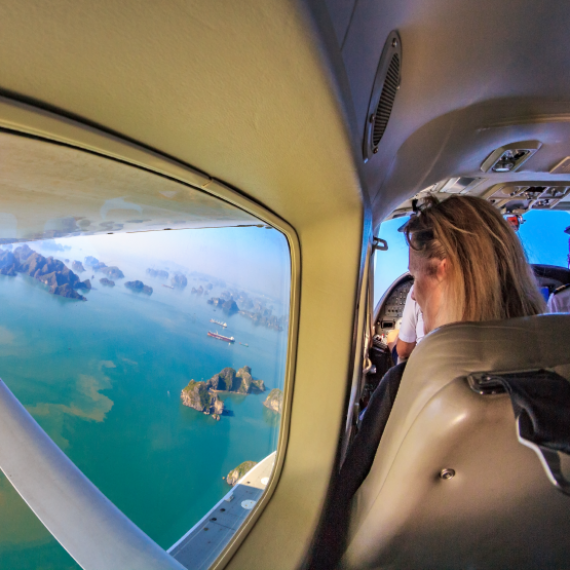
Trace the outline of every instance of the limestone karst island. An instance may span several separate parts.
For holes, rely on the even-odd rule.
[[[262,393],[266,390],[263,380],[253,380],[250,366],[245,366],[236,372],[233,368],[227,367],[205,382],[192,380],[181,392],[181,398],[183,404],[207,415],[211,415],[214,419],[219,420],[225,407],[216,393],[228,393],[241,394]]]
[[[231,486],[235,486],[238,481],[257,464],[257,462],[251,461],[244,461],[239,465],[235,468],[231,470],[228,474],[225,479],[227,483]]]
[[[144,284],[141,280],[136,280],[134,281],[129,281],[125,283],[125,287],[136,293],[142,293],[149,296],[153,294],[153,288]]]
[[[270,391],[266,399],[263,403],[264,406],[273,411],[280,414],[282,413],[283,399],[283,393],[280,389],[276,388]]]
[[[108,266],[103,262],[92,256],[87,256],[85,259],[85,265],[86,265],[95,271],[103,273],[107,278],[111,280],[115,280],[124,278],[123,272],[116,266]]]
[[[0,251],[0,274],[14,276],[19,273],[28,275],[47,286],[51,294],[73,299],[86,300],[84,296],[77,292],[77,289],[90,290],[91,286],[90,280],[81,281],[79,277],[62,262],[51,257],[47,258],[31,249],[27,244],[15,248],[12,253],[9,249]]]

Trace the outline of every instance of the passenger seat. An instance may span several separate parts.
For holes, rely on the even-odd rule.
[[[554,486],[535,452],[518,441],[515,418],[510,398],[506,393],[482,395],[470,386],[467,377],[478,372],[506,373],[546,369],[555,371],[566,378],[570,378],[570,315],[543,315],[498,322],[452,324],[432,332],[418,346],[410,358],[370,473],[355,497],[350,529],[350,542],[341,567],[352,569],[518,569],[570,568],[570,498]],[[570,457],[563,456],[566,478],[570,479]]]

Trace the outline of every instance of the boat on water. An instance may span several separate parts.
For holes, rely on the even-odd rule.
[[[250,346],[246,343],[243,343],[239,342],[240,345],[247,347],[248,347]]]
[[[163,287],[171,289],[174,289],[174,287],[166,284],[162,284]]]
[[[214,319],[210,319],[210,322],[218,325],[224,328],[227,328],[227,323],[219,321]]]
[[[235,341],[234,337],[228,337],[218,334],[217,332],[215,333],[209,331],[208,330],[207,335],[213,338],[224,341],[230,343],[234,343]]]

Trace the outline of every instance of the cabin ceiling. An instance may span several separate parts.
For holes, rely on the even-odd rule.
[[[134,0],[103,0],[92,5],[65,0],[50,2],[6,0],[0,7],[1,93],[62,111],[141,143],[227,182],[270,207],[294,225],[308,223],[317,212],[330,215],[344,208],[357,208],[363,197],[372,204],[376,224],[406,199],[426,187],[453,176],[481,176],[480,165],[495,148],[520,140],[539,140],[543,147],[517,173],[490,176],[487,187],[506,180],[560,180],[565,177],[548,171],[570,153],[570,52],[564,48],[570,21],[570,6],[567,2],[432,0],[327,0],[324,4],[315,0],[243,0],[236,2],[173,1],[142,5]],[[386,36],[397,29],[402,40],[401,85],[378,153],[365,163],[362,157],[362,142],[374,77]]]
[[[307,10],[293,0],[244,0],[236,1],[172,0],[142,3],[137,0],[102,0],[90,3],[71,0],[5,0],[0,5],[0,94],[43,106],[105,129],[178,160],[227,183],[259,201],[298,228],[341,212],[361,210],[361,187],[339,97],[317,46]]]
[[[568,180],[568,175],[552,175],[548,171],[570,153],[570,51],[566,48],[570,16],[570,4],[560,1],[541,3],[524,0],[497,2],[486,0],[475,2],[452,0],[355,0],[351,2],[327,0],[349,87],[358,141],[362,140],[373,80],[385,39],[391,30],[398,29],[402,43],[401,86],[396,96],[392,114],[377,154],[362,166],[365,187],[373,204],[376,223],[403,201],[429,185],[454,176],[484,176],[479,167],[493,150],[508,143],[537,139],[543,146],[519,171],[506,175],[492,174],[484,187],[508,180]]]

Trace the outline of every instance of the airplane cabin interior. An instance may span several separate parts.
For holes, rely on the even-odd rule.
[[[283,570],[321,568],[319,541],[347,453],[358,435],[366,405],[381,378],[396,363],[386,347],[398,329],[413,282],[404,235],[398,231],[426,197],[477,196],[494,206],[521,237],[545,302],[569,285],[570,171],[570,5],[565,2],[433,0],[169,0],[153,3],[130,0],[70,1],[4,0],[0,5],[0,298],[0,508],[0,568]],[[508,384],[525,374],[537,383],[570,378],[570,314],[550,313],[498,321],[453,323],[430,332],[412,351],[379,443],[370,449],[371,469],[351,500],[343,547],[331,569],[570,569],[570,440],[551,446],[534,442],[524,421],[514,416]],[[562,399],[541,401],[542,419],[559,418]],[[229,469],[248,463],[231,484]],[[168,268],[157,252],[170,247]],[[559,429],[570,431],[563,413]],[[190,391],[201,390],[198,405]]]

